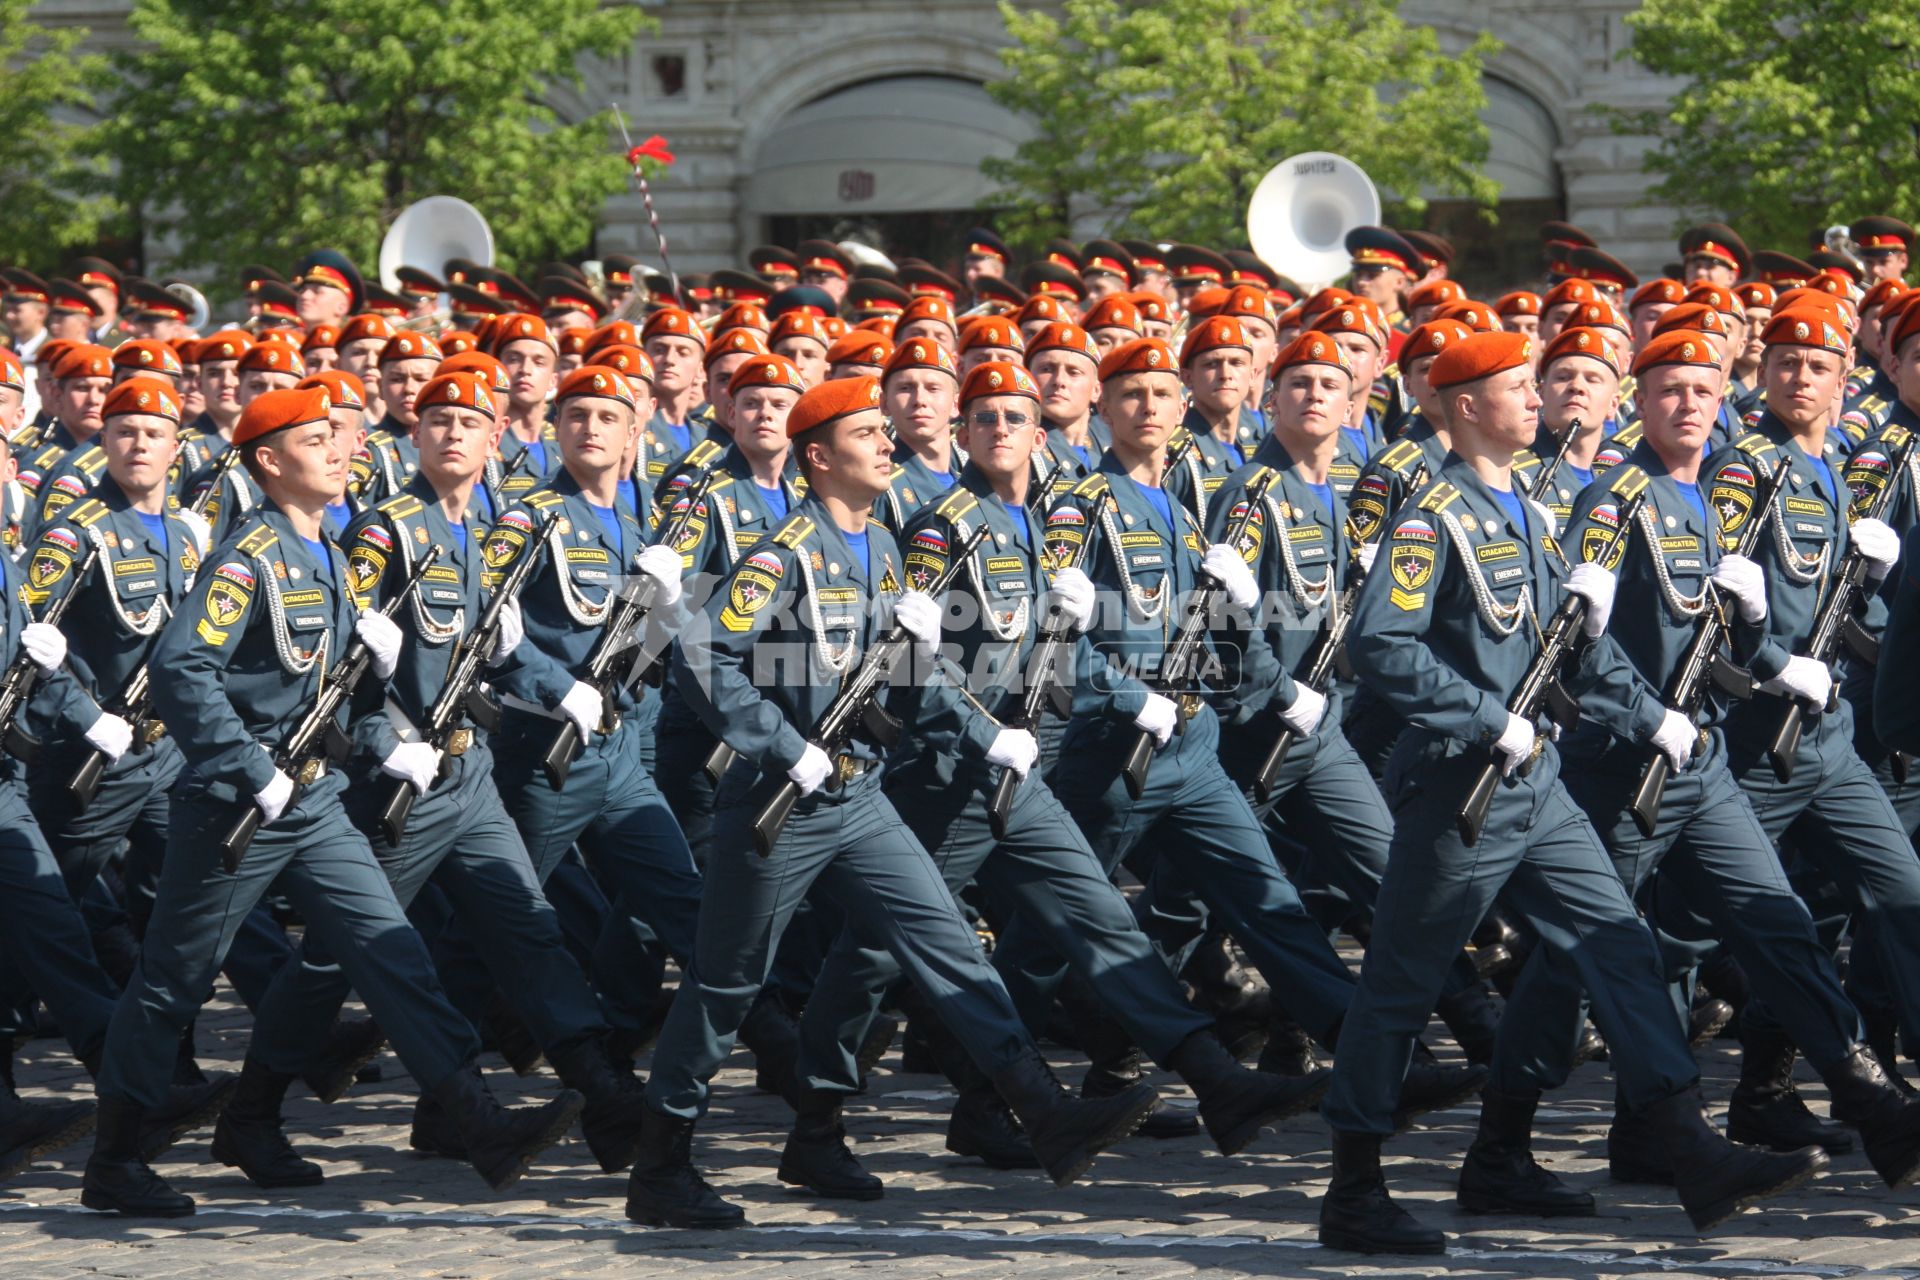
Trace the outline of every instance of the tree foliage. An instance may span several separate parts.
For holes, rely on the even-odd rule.
[[[102,58],[73,56],[72,50],[87,34],[81,29],[50,30],[29,20],[30,0],[0,0],[0,211],[0,261],[44,266],[74,248],[93,241],[107,203],[77,195],[86,171],[85,126],[61,121],[58,116],[89,107],[92,101],[90,83],[104,67]]]
[[[1659,141],[1646,163],[1663,177],[1648,196],[1680,208],[1683,222],[1699,213],[1724,214],[1750,242],[1801,250],[1809,230],[1874,212],[1911,217],[1920,203],[1920,0],[1885,0],[1875,5],[1837,5],[1818,0],[1647,0],[1628,20],[1634,34],[1631,56],[1652,71],[1685,79],[1667,108],[1616,116],[1621,131],[1652,135]]]
[[[1480,171],[1488,151],[1481,69],[1499,44],[1486,34],[1456,53],[1443,53],[1434,31],[1402,22],[1396,0],[1074,0],[1040,10],[1001,0],[1000,10],[1012,43],[1002,54],[1008,75],[988,89],[999,102],[1030,117],[1037,133],[1009,159],[987,161],[986,172],[1004,192],[993,203],[1012,205],[998,223],[1026,241],[1066,232],[1071,215],[1090,209],[1107,231],[1222,244],[1244,243],[1244,214],[1253,189],[1272,165],[1298,151],[1325,150],[1347,155],[1416,214],[1423,186],[1492,204],[1498,187]]]
[[[335,245],[370,267],[390,221],[411,202],[431,194],[461,195],[488,217],[501,259],[509,265],[584,248],[603,202],[626,182],[626,161],[608,141],[609,111],[566,125],[547,102],[552,86],[579,82],[576,57],[622,54],[648,19],[634,7],[601,7],[597,0],[439,0],[423,5],[380,0],[136,0],[129,22],[142,46],[116,60],[127,85],[112,109],[118,121],[104,142],[119,166],[117,189],[140,209],[148,232],[164,235],[175,264],[209,266],[228,278],[248,262],[286,263],[314,245]]]

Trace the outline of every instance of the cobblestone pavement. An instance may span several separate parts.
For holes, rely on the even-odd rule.
[[[867,1204],[825,1203],[788,1190],[773,1176],[789,1116],[779,1100],[755,1093],[744,1053],[718,1078],[714,1111],[695,1139],[698,1157],[722,1192],[745,1204],[753,1227],[727,1234],[642,1229],[622,1217],[623,1178],[601,1174],[578,1139],[562,1145],[506,1196],[494,1197],[465,1166],[407,1151],[412,1090],[391,1052],[379,1058],[384,1076],[326,1108],[295,1086],[288,1132],[328,1173],[322,1188],[264,1193],[209,1159],[205,1131],[170,1152],[160,1171],[201,1203],[198,1216],[171,1224],[137,1224],[86,1212],[77,1201],[85,1143],[59,1153],[0,1187],[0,1279],[236,1275],[267,1280],[357,1280],[361,1277],[650,1276],[772,1277],[792,1268],[807,1276],[999,1278],[1234,1276],[1920,1276],[1920,1191],[1887,1192],[1857,1154],[1839,1158],[1828,1176],[1699,1240],[1667,1193],[1608,1183],[1601,1149],[1612,1084],[1603,1066],[1589,1065],[1541,1111],[1538,1149],[1545,1164],[1599,1196],[1600,1217],[1568,1221],[1471,1219],[1452,1210],[1453,1173],[1471,1134],[1472,1111],[1441,1113],[1389,1146],[1391,1184],[1415,1210],[1455,1235],[1445,1258],[1360,1260],[1314,1244],[1316,1202],[1328,1173],[1324,1130],[1316,1117],[1298,1117],[1238,1158],[1219,1157],[1198,1138],[1164,1143],[1135,1138],[1097,1162],[1084,1181],[1060,1192],[1035,1173],[997,1172],[945,1152],[941,1141],[952,1095],[936,1077],[902,1073],[897,1045],[847,1117],[860,1159],[888,1183],[885,1199]],[[21,1052],[22,1086],[32,1096],[87,1096],[90,1087],[57,1042],[36,1040]],[[202,1062],[236,1067],[247,1022],[225,991],[201,1023]],[[1724,1103],[1734,1065],[1724,1041],[1703,1051],[1710,1097]],[[549,1092],[551,1076],[519,1080],[489,1057],[489,1077],[502,1097]],[[1803,1092],[1824,1110],[1824,1091],[1803,1079]],[[1164,1093],[1185,1099],[1180,1086],[1161,1076]]]

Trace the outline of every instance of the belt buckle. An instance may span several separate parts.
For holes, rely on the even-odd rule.
[[[843,754],[837,757],[837,787],[842,790],[858,772],[857,767],[858,761],[852,756]]]
[[[325,761],[317,757],[309,760],[301,767],[298,780],[302,786],[310,786],[325,773]]]
[[[154,720],[148,722],[145,728],[143,736],[146,744],[151,745],[158,742],[167,732],[166,726],[162,721]]]
[[[449,738],[446,750],[446,754],[451,757],[461,757],[470,749],[473,735],[471,729],[463,727],[455,731]]]
[[[1178,701],[1178,710],[1182,720],[1191,720],[1198,712],[1201,701],[1199,695],[1189,692],[1180,695]]]

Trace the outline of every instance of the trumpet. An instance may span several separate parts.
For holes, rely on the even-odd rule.
[[[451,309],[441,308],[429,314],[410,318],[395,323],[393,327],[396,332],[424,332],[436,335],[451,323]]]

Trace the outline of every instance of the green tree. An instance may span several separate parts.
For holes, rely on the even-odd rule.
[[[85,128],[56,118],[63,110],[89,107],[93,97],[88,84],[103,68],[102,58],[73,56],[72,49],[87,35],[83,29],[52,30],[29,21],[30,0],[0,0],[0,261],[42,266],[58,260],[60,254],[93,241],[108,202],[79,195],[87,170],[84,148]]]
[[[314,245],[339,246],[370,270],[383,234],[402,208],[429,194],[453,194],[469,200],[489,219],[500,258],[509,265],[578,250],[587,243],[602,203],[627,180],[625,159],[609,143],[610,111],[564,125],[545,99],[554,85],[580,82],[576,58],[619,55],[650,20],[633,7],[601,7],[599,0],[439,0],[421,5],[384,0],[136,0],[129,23],[143,45],[117,60],[126,82],[104,142],[119,166],[118,188],[141,212],[148,230],[167,236],[175,264],[207,266],[230,278],[246,262],[285,264]]]
[[[1654,72],[1685,78],[1669,105],[1657,111],[1616,114],[1617,129],[1658,139],[1646,166],[1664,177],[1647,194],[1683,212],[1725,214],[1749,242],[1802,250],[1809,230],[1869,213],[1912,213],[1920,203],[1920,0],[1885,0],[1875,5],[1835,5],[1822,0],[1647,0],[1628,20],[1634,36],[1629,56]]]
[[[1455,54],[1443,54],[1433,30],[1403,23],[1396,0],[1075,0],[1037,10],[1002,0],[999,7],[1012,44],[1001,53],[1008,76],[988,89],[998,101],[1032,119],[1037,133],[1010,158],[989,160],[984,167],[1003,193],[992,202],[1012,207],[1001,223],[1023,241],[1061,233],[1084,200],[1113,234],[1135,233],[1216,244],[1244,244],[1244,214],[1252,191],[1271,166],[1292,153],[1323,149],[1347,155],[1417,215],[1423,185],[1492,205],[1498,186],[1480,171],[1488,148],[1480,70],[1499,43],[1486,34]]]

